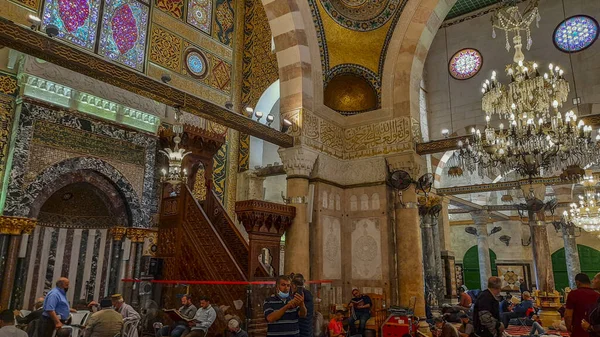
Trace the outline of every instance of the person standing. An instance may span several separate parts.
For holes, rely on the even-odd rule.
[[[493,276],[488,279],[488,288],[480,293],[473,307],[473,323],[476,334],[480,337],[498,337],[504,331],[504,327],[500,321],[499,304],[497,298],[501,291],[502,282],[500,278]]]
[[[294,274],[291,284],[291,288],[292,294],[302,294],[304,298],[304,303],[307,310],[307,313],[305,317],[299,317],[299,337],[313,337],[314,335],[313,325],[314,307],[313,296],[311,292],[304,287],[305,280],[302,274]]]
[[[289,277],[285,275],[280,275],[276,281],[276,289],[277,293],[265,299],[263,304],[264,314],[267,324],[267,337],[281,337],[285,336],[290,337],[299,336],[300,332],[299,327],[299,318],[307,316],[307,309],[304,302],[304,297],[299,294],[290,295],[291,281]]]
[[[113,337],[117,334],[120,333],[123,326],[123,316],[113,309],[111,300],[107,298],[100,301],[100,311],[93,313],[85,324],[86,328],[84,331],[84,337]]]
[[[600,337],[600,297],[596,303],[595,307],[588,313],[588,318],[581,321],[581,326],[584,330],[589,332],[590,337]],[[600,273],[595,275],[592,281],[592,288],[596,291],[600,291]]]
[[[40,322],[40,326],[38,330],[38,337],[52,337],[54,331],[61,329],[69,317],[71,310],[66,294],[69,288],[69,279],[62,277],[56,281],[56,287],[51,290],[47,295],[44,301],[42,317]]]
[[[521,294],[527,291],[529,291],[528,286],[526,282],[523,278],[519,278],[519,287]]]
[[[0,313],[0,337],[29,337],[25,331],[21,330],[14,326],[15,318],[13,311],[9,310],[5,310]]]
[[[351,309],[351,314],[349,320],[350,331],[352,336],[356,335],[357,333],[364,337],[364,334],[366,326],[366,322],[369,321],[372,302],[369,296],[361,294],[358,288],[352,288],[352,295],[353,297],[349,305]],[[357,332],[355,322],[359,320],[359,327]]]
[[[196,315],[194,317],[194,321],[189,323],[193,325],[191,328],[191,332],[187,337],[203,337],[207,335],[208,330],[212,325],[216,318],[216,312],[212,306],[211,306],[209,298],[205,296],[200,296],[200,308],[196,311]]]
[[[575,276],[575,281],[577,289],[571,291],[567,297],[565,315],[565,324],[572,337],[589,337],[589,332],[583,329],[581,325],[582,321],[588,317],[588,315],[595,307],[600,295],[591,288],[591,283],[589,278],[585,273],[580,273]]]

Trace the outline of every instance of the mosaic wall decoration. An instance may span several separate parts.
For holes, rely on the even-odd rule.
[[[185,53],[184,59],[187,72],[194,78],[202,79],[206,77],[208,68],[206,57],[203,52],[198,49],[194,48],[188,48]]]
[[[41,30],[44,31],[47,26],[51,24],[57,26],[59,31],[58,38],[69,42],[86,49],[93,50],[95,46],[97,35],[97,28],[99,21],[99,9],[101,4],[101,0],[46,0],[43,11],[42,25]]]
[[[520,279],[525,280],[527,279],[525,265],[497,265],[497,272],[498,276],[502,281],[502,291],[514,291],[519,292],[520,288]]]
[[[8,154],[9,144],[14,112],[14,105],[13,98],[1,95],[0,96],[0,190],[1,192],[6,166],[5,167]]]
[[[207,78],[206,82],[213,87],[225,92],[229,93],[231,90],[231,65],[228,63],[209,53],[208,57],[208,61],[210,65],[210,77]]]
[[[449,71],[452,77],[459,80],[463,80],[471,78],[477,74],[480,70],[482,66],[483,59],[480,53],[475,49],[469,48],[468,48],[457,51],[451,58],[449,62]]]
[[[577,52],[585,49],[589,47],[597,40],[599,27],[597,21],[592,17],[585,15],[577,15],[566,19],[557,26],[553,34],[553,40],[556,47],[563,52]]]
[[[38,0],[13,0],[16,2],[29,8],[37,11],[39,7],[40,4],[39,4]]]
[[[187,22],[193,26],[210,35],[211,24],[212,22],[212,0],[188,0],[187,15]]]
[[[234,22],[234,0],[216,0],[215,7],[215,15],[213,27],[213,36],[219,40],[220,42],[229,46],[232,46],[233,42]]]
[[[156,7],[164,11],[169,14],[178,19],[182,19],[183,17],[184,0],[156,0],[155,3]]]
[[[271,32],[267,16],[263,6],[260,0],[245,0],[245,7],[244,30],[244,45],[242,71],[242,92],[241,103],[245,105],[255,106],[263,92],[274,82],[279,78],[279,71],[276,56],[271,50]],[[249,169],[249,146],[250,140],[249,136],[241,133],[239,145],[239,171],[244,171]]]
[[[359,31],[369,31],[379,28],[389,21],[394,16],[397,11],[403,7],[403,0],[387,0],[375,1],[353,0],[320,0],[326,11],[337,23],[346,28]]]
[[[228,145],[226,142],[216,153],[213,158],[213,190],[223,205],[225,203],[225,194],[227,167],[227,149]]]
[[[197,172],[195,177],[193,189],[192,193],[195,199],[202,201],[206,200],[207,192],[205,176],[205,171],[204,167],[200,167]]]
[[[10,75],[0,74],[0,94],[3,94],[12,96],[16,96],[18,93],[19,88],[18,85],[17,78],[14,76]]]
[[[100,44],[98,53],[109,58],[110,60],[115,61],[135,69],[139,71],[143,70],[145,55],[146,38],[148,23],[149,7],[135,0],[105,0],[103,11],[102,27],[100,37]]]
[[[100,122],[75,116],[63,111],[56,110],[27,102],[22,105],[18,131],[16,138],[12,168],[4,214],[18,216],[28,216],[31,208],[37,197],[47,186],[66,174],[82,170],[92,170],[98,172],[111,181],[120,191],[128,204],[134,226],[145,227],[151,223],[150,219],[151,215],[157,212],[157,203],[154,182],[154,173],[156,146],[156,138],[138,132],[125,130]],[[61,126],[63,133],[56,134],[53,141],[46,134],[45,141],[53,147],[61,147],[61,138],[69,138],[70,132],[86,132],[94,135],[132,144],[143,153],[145,160],[139,166],[144,168],[143,185],[143,191],[138,195],[132,186],[122,174],[106,161],[95,157],[95,152],[61,161],[48,167],[30,179],[28,178],[32,164],[30,156],[31,150],[35,147],[34,140],[35,126],[37,121],[44,123],[44,127],[50,123]],[[70,150],[70,147],[62,149]],[[137,156],[132,153],[131,157]]]
[[[154,25],[152,27],[149,54],[150,61],[154,62],[166,68],[179,72],[181,68],[181,57],[183,40],[178,36],[163,29],[160,26]]]

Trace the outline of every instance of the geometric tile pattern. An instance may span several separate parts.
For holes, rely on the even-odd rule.
[[[183,18],[183,9],[184,1],[182,0],[156,0],[155,5],[156,3],[156,7],[164,11],[174,17],[174,18],[181,19]]]
[[[179,72],[181,68],[182,40],[180,37],[167,31],[156,25],[153,25],[149,52],[150,61],[158,64],[168,69]]]
[[[458,0],[452,8],[445,18],[445,20],[451,19],[483,8],[500,2],[502,0]]]

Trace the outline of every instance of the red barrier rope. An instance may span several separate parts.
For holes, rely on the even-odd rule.
[[[152,280],[128,279],[122,279],[121,282],[148,282],[162,284],[175,284],[198,285],[274,285],[276,281],[250,281],[252,282],[244,281],[211,281],[189,280]],[[316,280],[314,281],[308,281],[305,283],[312,284],[330,284],[333,282],[330,280]]]

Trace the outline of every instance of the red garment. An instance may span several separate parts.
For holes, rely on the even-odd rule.
[[[600,297],[600,295],[591,288],[579,288],[570,292],[567,298],[566,308],[573,310],[572,329],[571,337],[589,337],[589,333],[581,328],[581,321],[584,319],[588,320],[588,316],[591,310],[595,307],[596,303]]]
[[[465,292],[463,292],[460,297],[459,307],[460,306],[467,308],[470,308],[472,301],[471,297]]]
[[[343,334],[343,325],[342,321],[339,321],[335,318],[334,318],[329,322],[328,329],[328,330],[333,332],[333,336],[337,336],[338,335]]]

